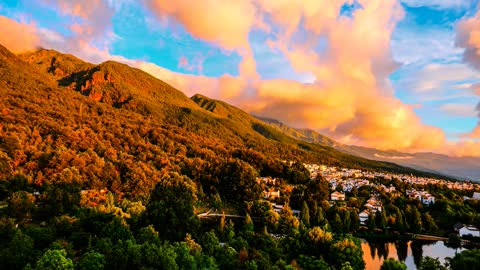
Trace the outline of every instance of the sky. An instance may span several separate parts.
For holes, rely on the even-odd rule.
[[[480,156],[480,0],[181,0],[0,0],[0,43],[15,53],[31,51],[41,47],[72,54],[92,63],[114,60],[139,68],[171,84],[189,96],[199,93],[228,102],[253,114],[275,118],[293,127],[314,129],[343,143],[410,152],[427,151],[459,156]]]

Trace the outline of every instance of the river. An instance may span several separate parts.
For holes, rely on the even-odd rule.
[[[420,260],[424,256],[429,256],[435,258],[439,258],[442,263],[444,263],[446,257],[453,257],[456,253],[461,252],[464,248],[454,248],[446,246],[443,241],[427,241],[423,240],[405,241],[390,242],[380,241],[369,241],[362,239],[361,247],[364,253],[363,258],[366,264],[366,270],[379,270],[385,258],[393,258],[404,262],[409,269],[416,270]]]

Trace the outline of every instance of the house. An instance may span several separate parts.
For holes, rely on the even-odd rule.
[[[366,220],[367,221],[369,217],[369,212],[366,210],[365,210],[359,214],[359,219],[361,224],[365,224]]]
[[[459,234],[461,237],[469,235],[476,237],[480,237],[480,233],[479,229],[474,226],[468,225],[464,225],[463,227],[459,229]]]
[[[470,197],[464,196],[463,198],[464,202],[466,200],[480,200],[480,193],[478,192],[474,192],[472,197]]]
[[[282,210],[284,206],[282,205],[280,205],[272,203],[272,207],[275,212],[280,213]]]
[[[435,197],[427,192],[423,191],[417,191],[413,189],[407,191],[407,196],[412,199],[417,199],[422,203],[426,205],[430,205],[435,203]]]
[[[426,205],[430,205],[435,203],[435,197],[430,194],[427,193],[422,196],[422,203]]]
[[[266,191],[263,191],[264,197],[266,199],[273,199],[280,198],[280,192],[279,190],[275,191],[274,189],[270,189]]]
[[[337,191],[336,191],[331,194],[331,200],[334,201],[344,201],[345,199],[346,198],[344,193],[341,193]]]
[[[454,231],[458,233],[459,233],[459,230],[465,226],[461,223],[456,223],[454,226]]]
[[[382,203],[378,199],[373,196],[367,201],[367,203],[363,206],[365,207],[370,211],[373,213],[375,213],[378,211],[382,212]]]

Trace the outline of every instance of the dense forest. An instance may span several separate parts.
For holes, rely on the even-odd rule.
[[[354,201],[332,206],[328,203],[329,185],[322,177],[312,179],[302,163],[306,162],[376,171],[387,171],[425,176],[436,176],[389,163],[372,161],[344,154],[327,146],[298,141],[265,124],[242,111],[225,103],[199,95],[189,98],[167,84],[139,70],[114,62],[108,62],[97,65],[86,63],[73,56],[47,50],[16,56],[0,46],[0,239],[0,264],[7,269],[333,269],[365,269],[359,240],[351,235],[360,230],[357,212],[352,209]],[[402,232],[418,230],[446,233],[451,220],[439,224],[427,213],[444,210],[414,207],[414,202],[391,199],[391,208],[368,225],[368,231],[387,231],[387,223]],[[292,189],[282,201],[282,211],[274,211],[271,203],[263,199],[264,184],[257,181],[258,176],[276,177],[283,180],[279,185]],[[474,223],[478,220],[477,205],[465,206],[465,218]],[[212,218],[202,218],[200,214],[212,210],[220,213]],[[360,199],[370,195],[369,191],[358,190]],[[451,202],[451,214],[456,215],[457,205]],[[302,210],[299,217],[292,209]],[[405,218],[398,217],[406,211]]]

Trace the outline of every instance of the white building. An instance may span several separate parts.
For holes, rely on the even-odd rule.
[[[480,237],[480,233],[479,229],[474,226],[466,225],[459,229],[459,234],[461,237],[464,236],[471,235],[476,237]]]
[[[368,220],[369,216],[369,212],[366,210],[365,210],[359,214],[359,217],[360,223],[364,225],[367,220]]]

